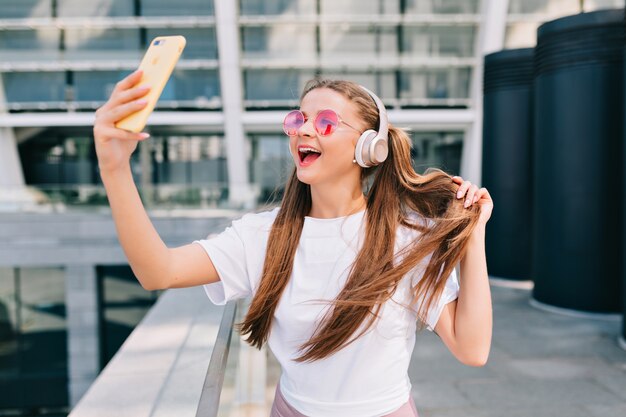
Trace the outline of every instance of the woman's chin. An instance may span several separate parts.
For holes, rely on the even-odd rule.
[[[296,173],[299,181],[306,184],[311,185],[315,182],[315,176],[307,172],[303,172],[301,169],[297,169]]]

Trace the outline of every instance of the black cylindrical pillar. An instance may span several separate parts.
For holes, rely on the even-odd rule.
[[[539,26],[535,52],[533,190],[533,213],[534,223],[532,245],[533,273],[535,281],[533,296],[537,301],[559,307],[597,313],[616,313],[621,311],[621,225],[622,203],[621,194],[623,125],[623,67],[622,24],[623,10],[604,10],[561,18]]]
[[[493,213],[486,231],[486,251],[489,273],[493,276],[517,280],[528,280],[532,278],[530,273],[531,209],[532,195],[531,186],[532,102],[533,63],[534,48],[525,48],[499,51],[485,56],[484,69],[482,185],[487,188],[498,207]]]
[[[622,320],[622,325],[620,341],[620,346],[626,350],[626,170],[623,165],[626,165],[626,105],[624,105],[623,119],[624,123],[623,127],[624,139],[622,143],[624,148],[623,151],[621,164],[623,172],[621,192],[622,196],[622,215],[621,219],[622,223],[622,246],[623,250],[621,259],[622,259],[622,310],[623,315]],[[626,102],[626,65],[623,65],[623,81],[624,83],[623,98]],[[623,62],[626,62],[626,36],[623,36]],[[626,33],[626,10],[624,10],[623,28],[625,35]]]

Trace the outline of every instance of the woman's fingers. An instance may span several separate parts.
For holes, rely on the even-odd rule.
[[[484,194],[488,194],[486,188],[479,188],[475,185],[474,185],[469,181],[465,181],[459,176],[454,176],[450,178],[456,183],[461,184],[458,189],[457,194],[457,199],[461,199],[465,195],[464,207],[467,208],[481,199]]]
[[[116,122],[110,116],[111,111],[121,104],[124,104],[129,101],[144,95],[149,91],[149,88],[145,89],[140,87],[133,89],[131,88],[134,86],[140,81],[142,72],[141,70],[137,70],[118,82],[111,94],[107,102],[95,111],[96,119],[101,121]]]
[[[476,185],[472,185],[469,189],[467,193],[466,199],[464,205],[465,209],[466,208],[473,204],[476,195],[478,190],[478,188]]]
[[[470,187],[471,186],[471,182],[469,181],[463,181],[463,183],[462,183],[457,191],[457,198],[462,198],[466,193]]]
[[[149,134],[144,132],[136,133],[113,127],[103,127],[99,133],[100,137],[104,138],[113,139],[112,138],[124,140],[138,141],[146,139],[150,136]]]
[[[124,90],[111,96],[110,100],[110,107],[114,107],[120,105],[125,104],[129,102],[140,98],[146,95],[151,88],[148,86],[141,86]]]
[[[147,105],[147,100],[140,99],[123,104],[113,108],[107,112],[106,116],[106,120],[114,123],[135,112],[143,108]]]
[[[132,87],[140,81],[142,72],[141,70],[137,70],[118,82],[117,83],[111,95],[113,96],[115,94],[128,89]]]

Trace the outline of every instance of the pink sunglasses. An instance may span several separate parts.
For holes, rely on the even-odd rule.
[[[342,120],[336,112],[330,109],[322,110],[316,115],[314,122],[314,126],[317,133],[321,136],[327,136],[335,132],[340,122],[343,123],[354,130],[360,133],[359,130]],[[283,122],[283,131],[289,136],[295,136],[306,121],[304,114],[298,110],[293,110],[286,115]]]

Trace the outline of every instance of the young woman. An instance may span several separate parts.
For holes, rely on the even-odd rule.
[[[435,168],[417,175],[411,165],[409,137],[400,129],[388,124],[386,112],[378,97],[363,87],[348,81],[311,80],[303,90],[299,109],[288,113],[283,124],[295,165],[279,208],[244,215],[218,236],[175,248],[167,248],[151,224],[132,180],[129,158],[139,142],[149,136],[115,129],[114,122],[146,105],[140,99],[148,90],[134,88],[141,75],[137,71],[118,83],[108,102],[97,111],[94,134],[100,169],[121,244],[138,279],[146,290],[203,285],[211,301],[219,305],[241,297],[253,297],[246,318],[237,326],[250,344],[259,348],[267,342],[283,369],[271,413],[272,417],[305,416],[417,416],[407,372],[418,326],[435,332],[458,361],[471,366],[482,366],[487,362],[492,336],[492,310],[484,247],[485,228],[494,205],[487,191]],[[453,268],[460,261],[460,280]]]

